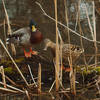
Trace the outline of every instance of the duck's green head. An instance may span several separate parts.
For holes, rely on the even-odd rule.
[[[35,24],[34,20],[30,20],[30,22],[29,26],[32,32],[35,32],[36,30],[36,22]]]

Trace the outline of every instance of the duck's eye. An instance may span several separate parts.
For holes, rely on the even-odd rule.
[[[79,46],[78,48],[77,46],[77,50],[80,50]]]

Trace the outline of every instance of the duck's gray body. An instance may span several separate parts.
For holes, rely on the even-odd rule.
[[[30,42],[30,34],[31,36],[30,28],[28,27],[24,27],[26,28],[22,28],[14,32],[10,35],[9,34],[8,41],[11,43],[13,43],[17,45],[27,47],[27,46],[31,46],[32,44]]]

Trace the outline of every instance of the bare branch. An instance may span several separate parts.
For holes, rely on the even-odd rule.
[[[57,22],[58,24],[66,28],[73,33],[78,36],[83,38],[83,39],[87,40],[91,42],[95,42],[94,41],[99,44],[100,44],[100,41],[98,41],[92,40],[86,37],[81,35],[75,31],[68,27],[62,23],[58,21]],[[57,21],[55,19],[50,16],[45,12],[43,8],[40,4],[41,3],[36,2],[36,3],[41,9],[44,15],[48,17],[50,19],[54,21]]]

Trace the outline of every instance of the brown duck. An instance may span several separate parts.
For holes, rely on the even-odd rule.
[[[62,47],[62,57],[63,63],[64,65],[68,64],[68,56],[69,58],[71,53],[72,61],[74,64],[75,62],[84,51],[84,50],[80,48],[81,47],[76,45],[70,44],[63,44]],[[46,49],[51,48],[51,52],[52,52],[54,58],[55,58],[56,44],[49,39],[45,39],[44,42],[45,46],[44,50],[48,50]],[[68,69],[69,71],[68,67],[66,70],[65,67],[61,67],[67,71]]]

